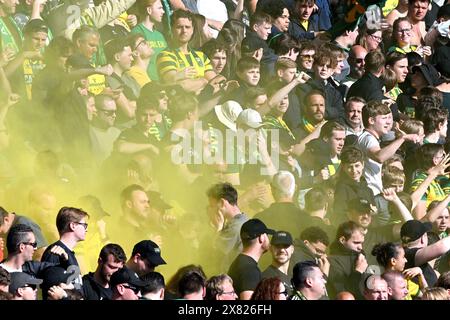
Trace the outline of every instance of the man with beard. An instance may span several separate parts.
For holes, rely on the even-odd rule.
[[[162,83],[177,83],[181,85],[183,89],[189,92],[199,92],[207,85],[209,80],[213,79],[216,75],[207,56],[203,52],[194,50],[189,47],[189,43],[194,33],[192,13],[181,10],[176,10],[171,17],[171,22],[174,46],[163,51],[157,56],[157,68],[160,79]]]
[[[349,52],[348,62],[350,66],[350,73],[341,83],[339,90],[344,97],[346,97],[349,89],[354,83],[364,75],[365,71],[365,58],[368,52],[363,46],[359,45],[353,45]]]
[[[344,106],[345,113],[343,119],[340,119],[340,123],[344,126],[345,130],[346,137],[351,135],[355,136],[359,136],[363,133],[364,127],[362,121],[362,110],[367,104],[365,100],[359,97],[350,97],[346,102]]]
[[[267,228],[265,224],[260,219],[250,219],[241,226],[240,235],[243,245],[243,249],[230,266],[228,273],[233,280],[233,283],[240,300],[250,300],[251,297],[257,285],[261,280],[261,272],[258,266],[258,262],[263,254],[268,251],[270,242],[268,235],[273,235],[275,231]]]
[[[274,277],[279,277],[288,292],[289,295],[291,295],[293,290],[292,286],[290,282],[291,276],[288,272],[289,268],[290,260],[294,251],[293,240],[291,235],[289,232],[281,231],[277,231],[273,236],[271,241],[270,252],[272,256],[272,261],[271,265],[264,270],[262,274],[262,279]]]
[[[97,268],[95,272],[91,272],[83,276],[83,295],[85,300],[101,300],[105,299],[110,300],[112,299],[112,290],[109,285],[110,279],[113,273],[122,268],[126,260],[126,255],[122,248],[116,244],[107,244],[102,249],[99,256]]]
[[[294,134],[299,142],[300,141],[310,134],[317,128],[324,123],[325,107],[325,95],[322,91],[316,90],[312,90],[306,95],[304,99],[302,116],[299,127],[294,130]]]

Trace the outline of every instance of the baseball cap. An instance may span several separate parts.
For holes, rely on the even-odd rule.
[[[403,243],[408,243],[412,241],[414,241],[418,239],[425,233],[432,230],[432,224],[428,222],[424,223],[420,221],[416,220],[409,220],[402,225],[400,233],[401,238]]]
[[[236,131],[236,121],[239,115],[243,110],[240,104],[235,101],[231,100],[227,101],[221,105],[216,105],[214,109],[217,116],[218,120],[228,128],[234,131]]]
[[[12,295],[13,294],[20,288],[31,285],[40,285],[43,281],[42,279],[38,279],[33,277],[29,274],[24,272],[13,272],[9,274],[11,275],[11,282],[9,286],[9,291]]]
[[[110,286],[113,287],[119,284],[129,284],[138,288],[144,287],[146,283],[140,279],[136,273],[130,269],[126,267],[123,267],[117,271],[112,274],[110,281]]]
[[[424,64],[412,67],[412,72],[413,74],[419,71],[421,72],[427,82],[430,86],[436,86],[443,83],[444,81],[440,76],[439,72],[431,65],[426,63],[424,63]]]
[[[89,213],[94,215],[95,217],[99,219],[104,217],[105,216],[110,216],[110,214],[105,211],[102,206],[100,200],[96,197],[92,195],[84,195],[86,196],[82,196],[79,200],[81,206],[86,208]]]
[[[155,208],[163,210],[167,210],[172,208],[172,206],[163,200],[161,195],[159,192],[153,191],[148,191],[146,192],[150,202],[150,205]]]
[[[257,219],[250,219],[243,224],[240,231],[240,235],[242,240],[251,240],[256,238],[260,235],[265,233],[271,235],[275,234],[275,230],[269,229],[267,227],[261,220]]]
[[[68,279],[75,273],[71,272],[70,272],[65,269],[64,268],[55,266],[55,267],[46,268],[43,273],[42,277],[43,283],[41,287],[45,288],[49,288],[55,285],[58,285],[62,283],[67,283]]]
[[[367,199],[361,198],[354,198],[348,202],[348,209],[352,211],[357,212],[361,214],[366,213],[374,213],[374,211],[371,206],[371,204]]]
[[[264,48],[264,40],[261,39],[257,37],[250,36],[243,39],[241,46],[241,54],[250,54],[254,52],[259,49]]]
[[[289,232],[283,231],[278,231],[273,234],[270,244],[271,242],[271,245],[284,245],[289,246],[293,244],[293,240],[291,235]]]
[[[261,116],[256,110],[252,109],[249,108],[242,111],[237,118],[236,123],[240,126],[245,126],[257,129],[264,125]]]
[[[147,260],[153,265],[156,266],[161,265],[166,263],[161,256],[161,251],[158,245],[154,242],[150,240],[143,240],[136,244],[133,249],[132,253],[133,257],[136,253],[140,253],[141,257]]]

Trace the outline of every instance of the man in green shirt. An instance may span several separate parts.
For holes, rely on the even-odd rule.
[[[156,59],[159,53],[167,47],[167,43],[162,33],[155,29],[155,24],[161,22],[164,14],[164,9],[160,0],[146,0],[140,2],[139,12],[146,15],[143,21],[131,30],[132,33],[141,33],[154,52],[150,60],[148,67],[147,72],[151,80],[155,81],[159,80],[156,64]]]

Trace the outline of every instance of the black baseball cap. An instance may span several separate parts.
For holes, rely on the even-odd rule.
[[[156,266],[161,265],[166,263],[161,256],[161,251],[158,245],[154,242],[150,240],[143,240],[136,244],[133,249],[132,253],[133,257],[136,253],[140,253],[141,257],[145,259],[153,265]]]
[[[261,220],[257,219],[250,219],[243,224],[240,231],[240,235],[242,240],[251,240],[256,238],[260,235],[265,233],[271,235],[275,234],[275,230],[269,229],[267,227]]]
[[[408,243],[412,241],[414,241],[418,239],[426,233],[432,230],[432,225],[429,221],[424,223],[420,221],[416,220],[409,220],[402,225],[400,235],[401,235],[401,239],[403,243]]]
[[[275,232],[271,240],[271,245],[282,245],[291,246],[293,243],[293,239],[290,233],[285,231],[279,231]]]
[[[362,198],[354,198],[348,202],[348,210],[362,214],[365,213],[374,213],[374,211],[371,206],[371,202],[366,199]]]
[[[172,208],[173,207],[162,199],[162,195],[158,192],[154,191],[148,191],[146,192],[149,199],[150,203],[151,206],[164,211]]]
[[[43,281],[42,287],[44,291],[45,290],[53,286],[58,285],[62,283],[67,283],[69,279],[73,274],[73,272],[69,272],[69,271],[61,267],[57,266],[53,267],[50,267],[45,269],[42,275]]]
[[[112,274],[110,281],[110,286],[113,287],[119,284],[128,284],[134,286],[138,288],[145,287],[146,283],[140,279],[136,273],[130,269],[126,267],[124,267]]]
[[[15,294],[18,289],[26,286],[33,285],[37,285],[35,286],[42,284],[43,280],[35,278],[29,274],[24,272],[14,272],[10,273],[11,278],[11,282],[9,286],[9,291],[11,294]]]

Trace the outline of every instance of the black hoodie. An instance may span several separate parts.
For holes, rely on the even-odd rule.
[[[345,248],[340,242],[336,241],[330,245],[330,255],[328,259],[330,263],[330,270],[327,283],[327,288],[330,299],[334,299],[339,292],[348,291],[354,295],[356,299],[363,299],[363,282],[366,276],[366,273],[361,273],[355,270],[356,262],[359,254],[364,254]]]

